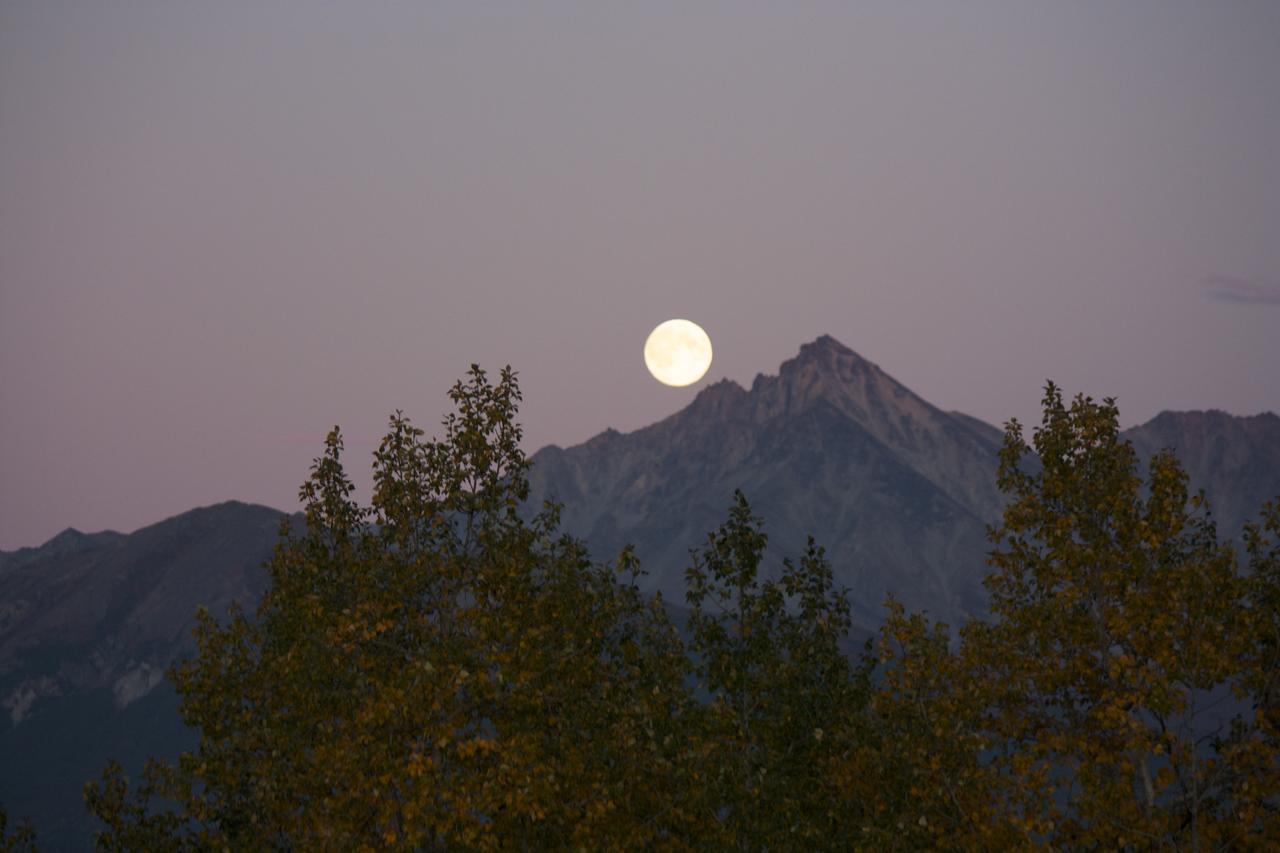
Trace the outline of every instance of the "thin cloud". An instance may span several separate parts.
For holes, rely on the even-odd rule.
[[[1252,280],[1220,275],[1214,275],[1203,279],[1201,283],[1205,297],[1212,301],[1222,303],[1271,306],[1280,304],[1280,282]]]

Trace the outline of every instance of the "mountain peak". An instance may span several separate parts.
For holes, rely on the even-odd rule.
[[[72,527],[67,527],[44,543],[37,549],[40,553],[50,555],[70,554],[90,548],[98,537],[84,533]]]
[[[707,385],[698,392],[694,402],[700,406],[723,406],[726,400],[736,400],[746,394],[745,390],[736,382],[728,378],[723,378],[715,382]]]
[[[816,374],[841,379],[846,379],[871,372],[879,372],[878,367],[829,335],[823,335],[813,341],[802,345],[797,355],[780,366],[779,377],[784,379],[801,374]]]
[[[748,390],[727,379],[705,386],[687,407],[633,434],[603,434],[556,456],[562,463],[580,453],[607,452],[618,459],[639,448],[678,447],[683,458],[704,454],[700,466],[708,459],[744,459],[754,451],[761,431],[793,435],[815,423],[843,422],[842,428],[862,435],[896,464],[903,465],[932,482],[943,493],[962,506],[975,508],[980,518],[992,517],[1000,505],[991,470],[998,443],[990,434],[994,428],[974,425],[934,408],[877,366],[828,334],[807,343],[773,375],[758,374]],[[582,477],[574,475],[576,493],[584,494],[591,488]],[[650,471],[641,478],[647,483],[654,475]]]
[[[859,361],[865,361],[853,350],[832,336],[824,334],[810,342],[802,344],[798,353],[791,361],[812,361],[827,362],[844,358],[852,358]]]
[[[752,394],[768,413],[795,412],[818,400],[854,402],[855,407],[862,408],[871,398],[901,387],[875,365],[829,335],[822,335],[813,341],[802,345],[796,355],[782,364],[776,376],[758,375],[752,385]]]
[[[808,353],[818,353],[830,351],[833,352],[854,354],[852,350],[829,334],[823,334],[812,341],[801,345],[800,352],[802,355]]]
[[[67,527],[52,537],[40,547],[56,547],[81,541],[85,538],[85,534],[73,527]]]
[[[1220,409],[1209,409],[1205,410],[1186,410],[1182,411],[1162,410],[1148,424],[1162,424],[1175,423],[1185,425],[1203,426],[1207,424],[1220,425],[1236,423],[1243,424],[1274,424],[1280,421],[1275,412],[1265,411],[1252,415],[1234,415]]]

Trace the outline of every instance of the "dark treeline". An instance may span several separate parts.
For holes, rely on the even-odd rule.
[[[1157,455],[1142,478],[1133,449],[1119,437],[1115,404],[1046,390],[1042,423],[1028,442],[1016,421],[1007,425],[998,474],[1008,505],[991,538],[988,618],[949,629],[888,601],[885,623],[861,660],[840,649],[850,627],[848,591],[838,590],[821,547],[813,543],[797,561],[764,566],[765,530],[740,493],[722,526],[691,556],[686,589],[689,623],[677,632],[660,601],[637,592],[638,561],[626,550],[609,564],[593,563],[582,543],[560,533],[555,506],[522,516],[528,461],[519,449],[518,386],[509,368],[494,384],[477,367],[449,393],[456,407],[434,441],[397,412],[375,456],[372,505],[355,503],[335,428],[303,489],[305,532],[284,528],[269,569],[272,586],[256,613],[199,621],[197,657],[173,670],[185,721],[200,733],[200,747],[174,764],[154,762],[132,783],[114,765],[85,789],[88,808],[105,826],[95,839],[102,849],[489,849],[493,848],[1002,849],[1048,845],[1069,849],[1274,849],[1280,834],[1280,510],[1269,503],[1239,549],[1220,541],[1207,507],[1170,453]]]

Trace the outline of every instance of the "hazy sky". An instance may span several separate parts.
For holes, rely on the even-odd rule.
[[[667,416],[723,376],[747,385],[823,332],[832,334],[936,404],[997,422],[1036,419],[1042,381],[1119,400],[1126,425],[1168,409],[1221,408],[1240,415],[1280,409],[1280,2],[656,3],[607,4],[5,0],[0,5],[0,549],[39,543],[63,527],[132,529],[195,506],[235,498],[289,508],[329,425],[345,427],[352,466],[362,472],[390,411],[400,407],[431,431],[446,408],[445,390],[472,363],[516,366],[522,378],[527,447],[576,444],[608,426],[628,431]],[[650,327],[673,316],[696,320],[710,333],[717,358],[704,381],[688,389],[663,388],[646,374],[640,351]]]

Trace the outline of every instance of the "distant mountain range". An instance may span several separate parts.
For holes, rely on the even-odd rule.
[[[689,406],[664,420],[626,435],[609,430],[574,448],[546,447],[533,456],[531,501],[554,498],[564,503],[563,527],[588,541],[596,559],[612,558],[625,543],[633,543],[649,574],[645,582],[675,605],[683,603],[683,574],[689,551],[724,519],[735,487],[742,489],[765,522],[775,556],[795,554],[810,533],[826,548],[839,584],[849,588],[856,620],[864,632],[877,625],[886,593],[952,624],[984,611],[985,525],[998,519],[1002,501],[994,479],[1001,430],[969,416],[937,409],[832,337],[822,337],[804,347],[773,376],[758,376],[749,390],[727,380],[705,388]],[[232,502],[188,512],[130,534],[63,532],[42,546],[0,553],[0,799],[12,816],[31,816],[47,849],[84,849],[91,827],[80,803],[80,789],[113,756],[136,769],[147,754],[172,756],[195,741],[176,716],[176,698],[162,675],[170,663],[192,652],[190,632],[198,605],[220,614],[233,599],[252,606],[266,586],[262,569],[287,514],[265,507]],[[1126,433],[1144,459],[1163,446],[1176,450],[1194,485],[1208,491],[1223,537],[1234,537],[1266,498],[1280,496],[1280,416],[1237,417],[1218,412],[1165,413]]]
[[[688,407],[655,424],[627,434],[609,430],[574,448],[546,447],[533,456],[532,498],[562,500],[565,529],[590,541],[594,556],[605,557],[631,542],[651,573],[647,583],[673,601],[683,601],[683,572],[689,553],[724,519],[734,488],[741,488],[763,519],[777,555],[798,554],[808,533],[826,548],[838,582],[849,589],[856,619],[865,629],[877,626],[886,594],[951,625],[984,612],[986,525],[999,519],[1003,499],[996,486],[997,457],[1003,431],[970,416],[935,408],[873,364],[827,335],[807,344],[773,376],[758,375],[749,390],[727,379],[704,389]],[[1280,418],[1271,413],[1242,418],[1216,412],[1165,413],[1125,433],[1144,460],[1161,447],[1174,448],[1187,467],[1193,485],[1209,492],[1222,535],[1232,538],[1268,497],[1280,496]]]

